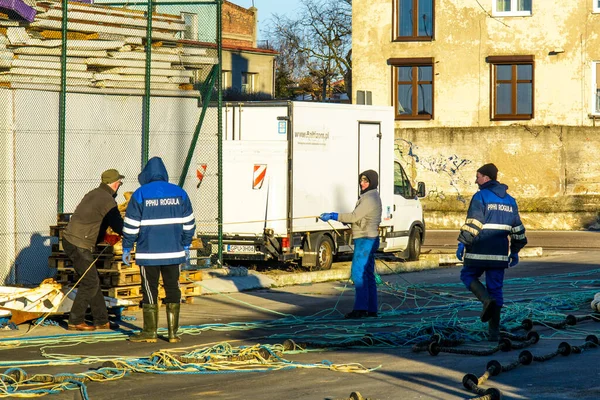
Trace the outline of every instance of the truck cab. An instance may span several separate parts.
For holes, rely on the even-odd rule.
[[[381,250],[385,252],[402,252],[401,257],[410,260],[418,260],[423,242],[425,237],[425,225],[422,206],[419,198],[425,197],[425,184],[422,182],[418,182],[417,189],[413,188],[411,182],[398,159],[394,159],[394,165],[393,196],[394,200],[393,209],[391,213],[392,225],[387,227],[382,228],[383,232],[381,233],[383,240]]]

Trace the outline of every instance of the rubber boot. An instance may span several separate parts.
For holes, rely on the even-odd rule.
[[[128,340],[132,342],[146,342],[153,343],[157,342],[158,309],[159,309],[158,304],[143,304],[143,330],[140,332],[130,336]]]
[[[177,336],[177,332],[179,327],[180,303],[167,303],[166,308],[168,328],[168,341],[171,343],[176,343],[181,341],[181,337]]]
[[[500,335],[500,327],[501,311],[502,307],[495,306],[491,318],[488,323],[489,329],[489,342],[498,342]]]
[[[483,303],[483,306],[480,318],[483,323],[489,321],[496,307],[496,303],[494,299],[490,296],[487,290],[483,284],[479,280],[475,280],[471,282],[469,289]]]

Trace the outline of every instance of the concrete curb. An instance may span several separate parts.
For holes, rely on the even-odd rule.
[[[211,278],[193,283],[193,285],[201,287],[203,290],[203,294],[232,293],[255,289],[268,288],[275,285],[275,281],[265,274],[261,274],[254,271],[247,271],[247,276],[230,276],[226,275],[226,271],[222,271],[223,276],[218,278]],[[194,303],[194,298],[190,301]],[[214,270],[210,273],[213,273],[217,270]]]
[[[289,273],[277,272],[261,273],[250,271],[243,267],[228,267],[217,269],[202,270],[203,280],[193,284],[202,287],[204,294],[233,293],[247,290],[325,282],[339,280],[349,280],[350,274],[351,262],[335,263],[335,268],[323,271],[299,272]],[[381,259],[376,259],[376,272],[380,275],[387,275],[408,272],[413,272],[433,269],[441,267],[461,266],[454,253],[441,253],[439,254],[422,254],[419,261],[400,262]],[[536,257],[542,256],[544,250],[540,247],[524,248],[519,254],[521,258]]]

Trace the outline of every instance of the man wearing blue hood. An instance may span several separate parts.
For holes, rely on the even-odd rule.
[[[507,193],[508,186],[497,182],[498,168],[490,162],[478,169],[476,175],[476,182],[480,189],[471,199],[465,223],[461,228],[458,239],[459,243],[456,254],[459,260],[464,260],[464,265],[461,271],[461,280],[470,291],[483,303],[483,307],[480,318],[484,322],[488,322],[490,341],[497,341],[499,337],[501,309],[503,305],[503,286],[504,272],[506,268],[515,266],[519,262],[518,253],[527,243],[524,226],[522,224],[515,199]],[[485,271],[486,287],[481,283],[479,279]],[[510,236],[510,256],[509,253],[509,234]]]
[[[378,317],[378,307],[377,290],[375,276],[375,262],[374,253],[379,249],[379,226],[381,222],[382,210],[382,204],[378,190],[378,173],[373,170],[366,170],[359,175],[360,196],[353,211],[349,213],[339,213],[334,212],[321,214],[319,218],[324,221],[335,220],[344,223],[350,223],[352,227],[352,234],[354,249],[351,270],[351,277],[355,287],[355,298],[353,310],[344,316],[349,319],[358,319],[366,317]]]
[[[168,329],[168,341],[173,343],[181,341],[178,333],[181,293],[179,286],[180,264],[189,261],[189,249],[195,230],[195,220],[190,200],[186,192],[179,186],[169,183],[167,171],[161,158],[152,157],[137,178],[142,186],[136,190],[130,199],[125,215],[123,233],[123,262],[129,266],[131,259],[132,246],[137,242],[135,258],[142,277],[143,331],[128,338],[133,342],[157,342],[158,309],[158,288],[159,278],[161,274],[166,295],[165,299]]]

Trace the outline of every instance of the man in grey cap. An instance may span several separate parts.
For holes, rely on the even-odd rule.
[[[77,293],[69,317],[68,330],[89,331],[97,329],[110,329],[108,313],[104,298],[100,288],[100,281],[92,253],[97,243],[103,240],[107,227],[110,226],[115,233],[122,235],[124,223],[115,200],[116,195],[124,177],[115,169],[110,169],[103,172],[101,176],[101,185],[86,194],[76,208],[64,232],[62,241],[65,252],[73,264],[78,279],[83,276],[77,287]],[[84,318],[88,306],[90,306],[94,325],[85,324]]]

